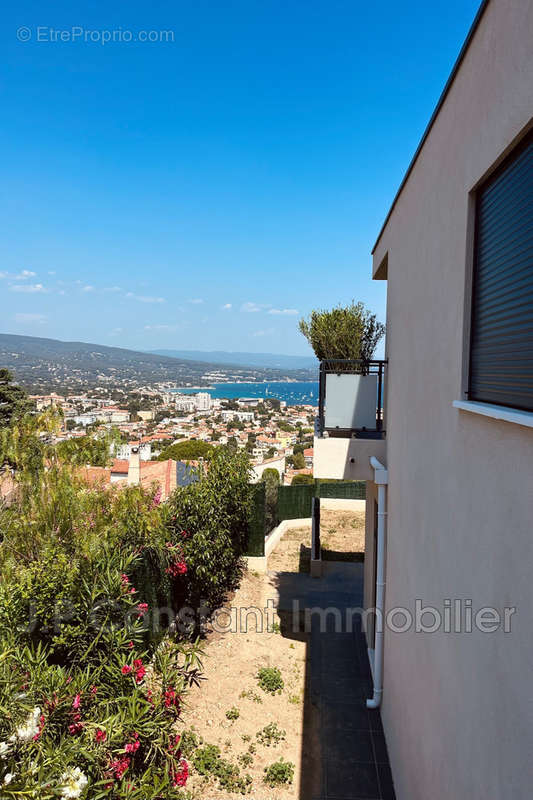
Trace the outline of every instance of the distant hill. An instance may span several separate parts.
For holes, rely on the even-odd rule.
[[[263,367],[249,367],[206,360],[197,360],[81,342],[66,342],[54,339],[6,334],[0,334],[0,365],[13,371],[17,380],[31,391],[36,392],[61,388],[80,389],[100,385],[120,386],[127,388],[158,382],[171,382],[179,384],[192,383],[200,386],[209,384],[210,380],[204,376],[213,371],[223,372],[228,380],[248,380],[252,381],[277,380],[288,378],[306,380],[310,377],[309,371],[304,369],[271,369]]]
[[[318,369],[318,360],[312,356],[295,356],[279,354],[219,351],[175,350],[162,349],[149,352],[168,357],[182,358],[207,361],[218,364],[230,364],[286,370],[303,369]]]

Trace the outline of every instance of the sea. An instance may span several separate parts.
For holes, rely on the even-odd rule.
[[[253,383],[214,383],[207,387],[188,387],[172,390],[183,394],[195,394],[200,391],[208,392],[214,399],[261,398],[276,398],[287,403],[287,405],[309,405],[318,406],[318,382],[313,380],[308,382],[275,382]]]

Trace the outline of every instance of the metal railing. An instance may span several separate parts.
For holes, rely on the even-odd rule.
[[[385,368],[388,362],[384,360],[327,359],[320,362],[319,381],[319,400],[318,433],[322,436],[325,432],[332,436],[363,438],[383,438],[385,434],[384,413]],[[327,401],[327,383],[328,375],[340,376],[345,375],[376,376],[375,418],[368,424],[358,424],[345,426],[339,425],[328,425],[326,409]]]

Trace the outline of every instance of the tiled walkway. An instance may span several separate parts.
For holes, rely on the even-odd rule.
[[[353,632],[336,632],[333,612],[322,627],[318,615],[312,614],[309,671],[309,700],[316,712],[320,750],[321,767],[315,795],[305,800],[395,800],[393,784],[379,711],[366,710],[366,699],[372,694],[372,683],[365,642],[358,619],[354,621]],[[347,608],[361,607],[363,585],[362,564],[333,563],[325,564],[325,576],[321,579],[312,579],[307,575],[292,573],[271,573],[278,588],[278,598],[281,609],[291,610],[294,598],[299,601],[300,607],[338,609],[343,619]]]

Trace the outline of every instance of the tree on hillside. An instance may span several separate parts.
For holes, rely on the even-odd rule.
[[[177,461],[197,460],[201,458],[208,459],[212,454],[214,447],[206,442],[199,440],[188,440],[171,445],[163,450],[158,457],[158,460],[163,461],[169,459],[173,459]]]
[[[302,452],[295,452],[292,458],[292,461],[294,469],[305,469],[305,460],[304,456]]]
[[[362,302],[356,303],[352,301],[351,305],[345,307],[339,306],[329,310],[313,310],[308,319],[300,319],[299,328],[310,344],[319,360],[330,359],[352,359],[371,360],[378,344],[385,334],[385,326],[377,320],[376,316],[367,309]]]
[[[279,485],[280,481],[280,475],[278,470],[274,468],[266,468],[263,472],[261,477],[261,481],[267,483],[273,483]]]
[[[291,486],[295,485],[304,484],[314,484],[314,479],[312,475],[304,474],[298,474],[293,477],[291,482]]]
[[[7,368],[0,368],[0,427],[9,425],[13,420],[18,418],[31,409],[31,404],[24,389],[13,382],[14,380],[12,373]]]

